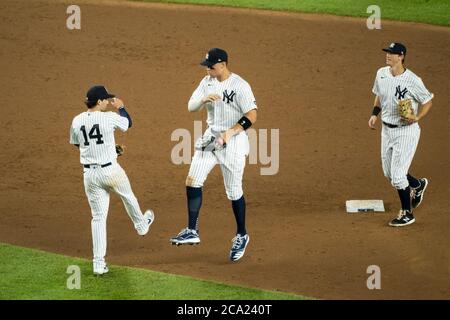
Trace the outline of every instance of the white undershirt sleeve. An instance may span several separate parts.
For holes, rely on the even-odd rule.
[[[202,101],[205,95],[204,89],[205,81],[206,77],[202,79],[202,80],[196,89],[193,93],[188,103],[188,108],[189,112],[194,112],[202,109],[203,106]]]
[[[194,112],[202,109],[203,105],[201,100],[197,100],[191,99],[188,103],[188,108],[189,112]]]

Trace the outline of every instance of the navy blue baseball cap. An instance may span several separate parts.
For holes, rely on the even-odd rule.
[[[200,64],[204,66],[210,67],[217,63],[222,62],[228,62],[228,55],[226,51],[222,49],[218,48],[213,48],[207,53],[205,58]]]
[[[400,43],[391,43],[388,48],[381,49],[386,52],[388,52],[394,54],[402,55],[406,55],[407,48],[402,44]]]
[[[112,98],[116,96],[110,93],[109,93],[105,87],[100,85],[96,85],[98,86],[94,86],[89,89],[86,95],[87,100],[95,103],[99,100],[102,100]]]

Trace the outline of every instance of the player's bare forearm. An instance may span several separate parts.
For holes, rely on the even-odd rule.
[[[252,124],[256,123],[257,119],[257,111],[258,110],[254,109],[250,111],[245,114],[245,115],[252,123]]]
[[[237,123],[231,128],[226,131],[223,135],[225,142],[229,141],[230,138],[235,135],[243,131],[244,129],[241,125]],[[253,125],[257,120],[257,110],[255,109],[252,110],[244,114],[246,118],[248,118],[251,122]]]
[[[374,103],[374,108],[371,116],[368,123],[370,129],[371,128],[373,131],[375,128],[375,124],[377,120],[378,114],[374,114],[375,110],[377,109],[376,107],[380,108],[380,100],[378,96],[375,96]],[[378,109],[378,112],[380,112],[381,109]]]
[[[432,105],[431,99],[430,101],[424,104],[420,109],[420,110],[417,115],[415,115],[413,114],[406,118],[403,119],[409,123],[412,123],[417,122],[423,118],[429,111]]]
[[[375,96],[374,102],[374,106],[376,106],[380,107],[380,100],[378,96]]]
[[[430,110],[432,105],[432,101],[430,99],[430,101],[423,105],[422,106],[417,116],[417,121],[423,118],[429,111]]]

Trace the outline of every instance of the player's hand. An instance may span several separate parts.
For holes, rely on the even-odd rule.
[[[221,97],[219,95],[215,94],[211,94],[209,95],[208,95],[202,99],[202,103],[205,104],[203,103],[213,102],[221,99]]]
[[[225,139],[221,136],[217,138],[216,141],[217,144],[223,147],[223,146],[227,144],[226,143]]]
[[[229,141],[235,134],[240,133],[232,128],[231,128],[227,130],[220,135],[219,139],[223,139],[222,140],[225,144],[229,142]]]
[[[377,116],[373,115],[372,115],[369,120],[368,123],[368,124],[370,128],[370,129],[375,130],[376,128],[375,129],[375,124],[377,120]]]
[[[117,109],[118,109],[123,106],[124,106],[124,104],[122,100],[118,98],[112,98],[111,101],[111,105],[115,107]]]

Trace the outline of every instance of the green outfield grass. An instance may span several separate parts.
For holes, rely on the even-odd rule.
[[[93,275],[90,261],[0,243],[0,300],[13,299],[131,299],[183,300],[190,299],[213,300],[243,299],[256,300],[298,300],[307,298],[298,295],[232,286],[209,281],[204,281],[188,277],[173,275],[141,269],[116,266],[109,266],[110,272],[106,275],[99,277]],[[74,273],[66,274],[69,265],[77,265],[80,269],[81,289],[67,289],[67,280]]]
[[[342,0],[134,0],[139,1],[170,3],[178,3],[201,4],[265,9],[283,11],[294,11],[318,13],[325,13],[329,14],[347,16],[368,17],[367,9],[369,5],[378,5],[381,9],[381,18],[384,19],[419,22],[433,24],[450,26],[450,0]]]

